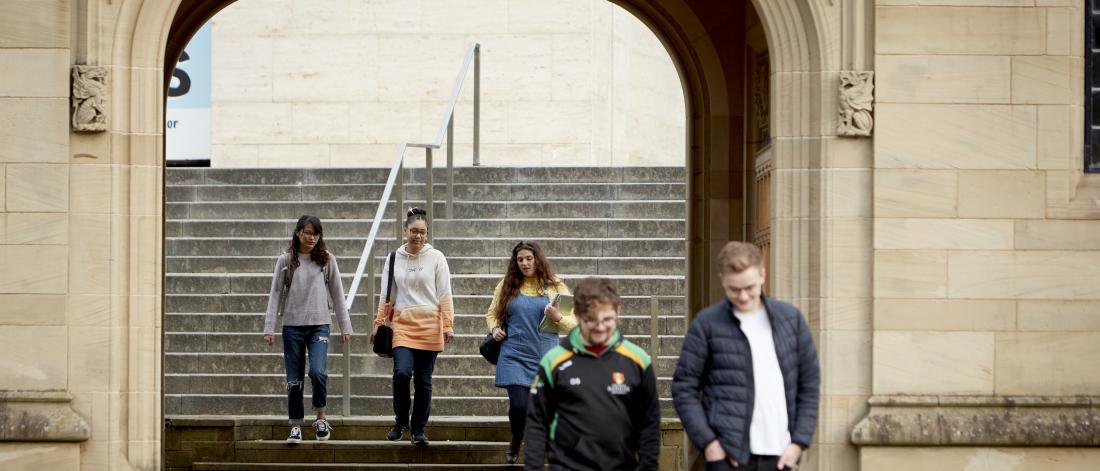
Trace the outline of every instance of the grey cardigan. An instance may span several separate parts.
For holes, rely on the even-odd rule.
[[[340,274],[335,257],[329,254],[330,276],[327,293],[322,267],[312,261],[308,255],[299,254],[299,266],[294,272],[283,315],[283,325],[290,326],[319,325],[332,324],[328,303],[330,298],[340,326],[341,334],[352,334],[353,332],[344,297]],[[266,314],[264,329],[264,335],[274,335],[274,331],[282,283],[290,253],[283,253],[276,262]]]

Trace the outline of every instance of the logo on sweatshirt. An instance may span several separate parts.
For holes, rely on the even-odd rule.
[[[607,391],[613,395],[625,395],[630,393],[631,387],[625,384],[625,374],[621,372],[612,372],[612,384],[608,386]]]

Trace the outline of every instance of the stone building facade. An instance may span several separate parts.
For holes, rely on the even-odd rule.
[[[726,240],[755,237],[769,249],[770,292],[801,306],[816,334],[824,374],[819,432],[802,469],[1087,469],[1100,459],[1096,430],[1100,372],[1091,362],[1100,354],[1100,205],[1100,180],[1083,172],[1085,10],[1078,0],[756,0],[749,2],[665,0],[616,0],[655,32],[676,64],[685,95],[689,212],[688,305],[693,310],[720,296],[712,261]],[[174,63],[188,36],[230,0],[6,0],[0,3],[0,261],[0,323],[7,338],[0,346],[0,461],[5,469],[155,469],[161,464],[161,337],[163,278],[163,156],[165,65]]]

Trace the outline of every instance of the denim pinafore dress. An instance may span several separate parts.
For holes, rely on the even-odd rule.
[[[507,338],[502,344],[495,375],[495,386],[504,387],[513,385],[530,386],[533,382],[540,360],[545,353],[559,344],[559,336],[555,333],[541,332],[538,328],[544,316],[543,312],[549,301],[548,296],[528,296],[518,292],[508,306]]]

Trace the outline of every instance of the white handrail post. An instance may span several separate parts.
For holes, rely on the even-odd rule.
[[[480,104],[480,44],[474,46],[474,89],[473,132],[473,166],[480,166],[479,154]]]
[[[343,378],[343,390],[342,413],[343,417],[349,417],[351,414],[351,353],[350,353],[352,342],[342,343],[344,365]]]
[[[433,149],[430,147],[425,147],[425,170],[426,174],[425,178],[426,192],[427,225],[429,230],[427,239],[429,243],[432,239],[432,231],[434,216],[434,190],[433,167]]]
[[[397,246],[400,246],[402,238],[403,232],[402,232],[405,215],[404,201],[405,197],[405,170],[402,162],[398,168],[397,179],[397,185],[395,227],[395,237]]]
[[[454,114],[452,113],[447,125],[447,170],[448,176],[447,191],[446,216],[449,219],[453,219],[454,185],[454,136]]]
[[[655,296],[650,296],[650,313],[651,317],[650,334],[650,353],[653,358],[657,358],[660,354],[660,350],[658,341],[659,335],[659,329],[658,325],[659,319],[658,315],[659,311],[659,299]]]
[[[453,218],[454,182],[453,148],[454,112],[464,80],[472,61],[474,72],[473,149],[473,166],[479,166],[480,121],[480,44],[475,42],[469,46],[456,79],[448,106],[433,143],[421,144],[404,143],[400,145],[396,154],[374,216],[354,278],[346,294],[346,305],[350,314],[364,270],[368,272],[367,282],[370,286],[368,297],[368,311],[377,312],[375,289],[375,275],[373,267],[373,254],[374,244],[383,224],[391,194],[396,187],[396,208],[394,233],[397,245],[401,245],[405,215],[405,178],[404,159],[408,146],[424,147],[426,151],[426,174],[428,222],[432,222],[434,210],[434,195],[432,149],[439,148],[443,140],[443,133],[447,132],[448,193],[446,207],[447,218]],[[345,367],[343,413],[350,416],[351,395],[350,391],[351,377],[351,357],[350,344],[344,348],[344,363]]]

